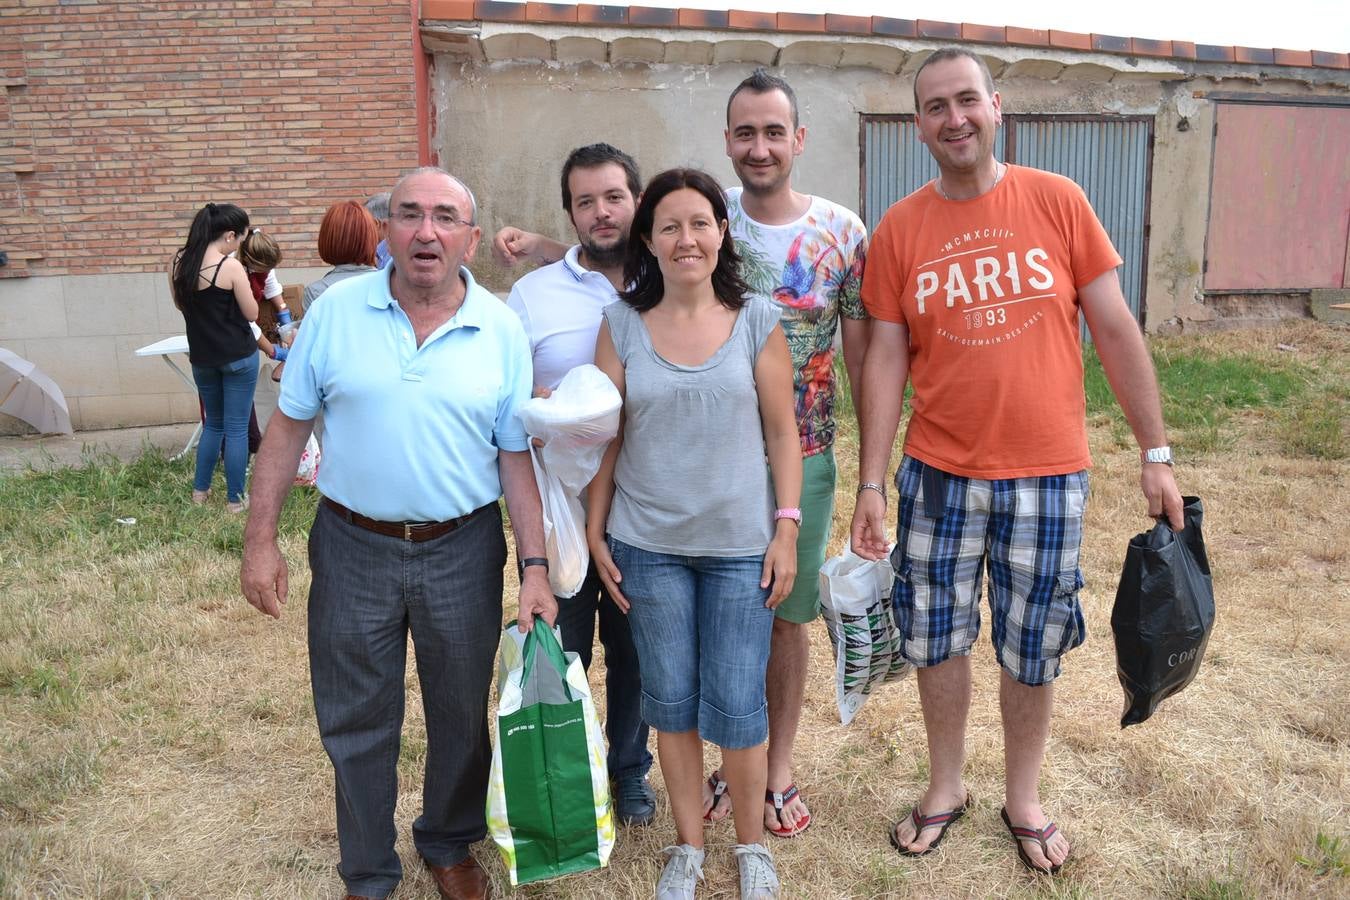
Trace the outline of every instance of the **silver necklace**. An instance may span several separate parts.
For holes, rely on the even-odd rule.
[[[989,190],[991,190],[999,184],[1007,170],[1007,165],[999,162],[996,166],[996,175],[994,181]],[[951,201],[951,198],[942,187],[941,175],[934,182],[935,188],[942,199]]]

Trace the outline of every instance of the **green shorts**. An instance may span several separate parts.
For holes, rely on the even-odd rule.
[[[803,459],[803,481],[800,505],[803,518],[797,544],[797,577],[792,591],[776,611],[777,616],[787,621],[802,624],[812,621],[820,615],[819,573],[824,563],[831,530],[836,479],[836,465],[833,449],[831,448]]]

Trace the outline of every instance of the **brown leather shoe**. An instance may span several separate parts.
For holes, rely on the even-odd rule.
[[[487,900],[489,883],[485,872],[471,854],[464,860],[453,866],[437,866],[424,859],[424,863],[435,881],[439,895],[446,900]]]

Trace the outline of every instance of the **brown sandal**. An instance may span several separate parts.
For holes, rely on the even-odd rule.
[[[1014,838],[1019,858],[1027,868],[1039,874],[1054,875],[1060,871],[1062,864],[1052,864],[1050,868],[1046,869],[1035,864],[1023,847],[1024,842],[1035,842],[1039,844],[1045,859],[1049,860],[1048,842],[1058,831],[1057,826],[1051,821],[1043,828],[1038,829],[1025,826],[1016,826],[1011,822],[1005,807],[1000,811],[1003,821]]]

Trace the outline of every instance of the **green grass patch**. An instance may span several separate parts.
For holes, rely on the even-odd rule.
[[[94,545],[112,557],[181,544],[212,547],[223,553],[238,555],[242,547],[243,516],[230,516],[218,500],[225,492],[222,475],[218,469],[212,502],[197,508],[190,504],[192,459],[168,460],[161,451],[152,449],[127,464],[110,455],[87,457],[80,467],[0,475],[0,563],[20,556],[31,559],[25,551],[41,551],[41,558],[52,559],[54,550],[79,551]],[[305,533],[311,524],[318,494],[309,488],[292,490],[279,522],[279,535]]]
[[[1344,459],[1350,452],[1350,444],[1347,440],[1347,421],[1350,417],[1350,403],[1331,391],[1304,398],[1284,409],[1278,421],[1277,432],[1282,451],[1291,456],[1325,459]]]
[[[1297,855],[1296,863],[1312,870],[1318,875],[1333,875],[1343,877],[1350,876],[1350,839],[1335,837],[1319,831],[1316,837],[1314,851],[1307,855]]]
[[[1210,453],[1221,445],[1223,427],[1236,411],[1281,408],[1306,392],[1310,374],[1293,362],[1277,363],[1246,354],[1219,354],[1202,350],[1180,350],[1162,342],[1151,347],[1162,399],[1164,418],[1175,445],[1193,453]],[[1124,417],[1107,380],[1094,346],[1084,348],[1085,387],[1089,417],[1106,417],[1111,423],[1119,444],[1128,445],[1132,442]]]
[[[70,797],[98,787],[102,774],[101,758],[106,745],[87,739],[72,741],[70,734],[53,734],[46,740],[21,748],[9,742],[1,746],[5,760],[20,761],[9,772],[0,772],[0,817],[7,813],[21,819],[42,816]]]
[[[1180,900],[1255,900],[1257,895],[1241,878],[1233,877],[1220,878],[1210,877],[1191,881],[1183,885],[1175,895]]]

